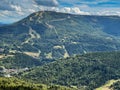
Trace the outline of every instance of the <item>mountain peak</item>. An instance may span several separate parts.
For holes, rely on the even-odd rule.
[[[120,26],[119,17],[111,16],[95,16],[75,15],[62,13],[49,11],[41,11],[39,12],[34,13],[20,21],[11,25],[3,27],[0,28],[0,37],[3,38],[4,36],[4,40],[0,42],[1,43],[5,43],[0,47],[4,48],[6,45],[8,49],[9,47],[9,51],[14,50],[14,51],[18,51],[38,59],[45,58],[43,59],[48,59],[65,58],[74,55],[84,53],[100,51],[113,51],[120,50],[120,43],[119,38],[120,32],[119,30]]]

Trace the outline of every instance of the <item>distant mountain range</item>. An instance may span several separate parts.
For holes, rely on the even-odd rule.
[[[119,38],[120,32],[120,17],[118,16],[95,16],[79,15],[75,15],[60,13],[48,11],[44,11],[44,12],[41,11],[39,12],[34,13],[20,21],[13,24],[1,27],[0,28],[0,47],[8,55],[11,53],[23,53],[38,59],[50,59],[67,58],[67,57],[83,53],[93,52],[110,51],[115,51],[120,50],[120,36]]]

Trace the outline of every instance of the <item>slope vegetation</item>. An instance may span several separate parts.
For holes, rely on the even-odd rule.
[[[38,12],[34,13],[20,21],[13,24],[1,27],[0,28],[0,49],[6,50],[6,48],[8,52],[13,51],[21,52],[33,57],[41,59],[53,59],[64,58],[78,54],[89,52],[104,51],[113,51],[120,50],[120,39],[119,34],[120,36],[120,29],[119,31],[120,25],[120,17],[116,16],[95,16],[75,15],[68,14],[53,12],[49,11],[46,11],[42,12]]]
[[[36,84],[32,83],[17,79],[18,78],[0,78],[0,90],[75,90],[75,89],[62,86],[54,85],[49,86],[42,84]]]
[[[38,67],[34,68],[28,72],[23,73],[19,76],[22,76],[22,78],[29,79],[34,80],[32,81],[48,84],[57,84],[69,86],[74,86],[79,88],[83,88],[87,90],[92,90],[105,84],[105,82],[114,79],[119,79],[120,77],[120,52],[108,52],[104,53],[100,52],[102,53],[92,53],[80,55],[73,57],[65,59],[63,59],[53,62],[49,64],[47,64],[41,67]]]

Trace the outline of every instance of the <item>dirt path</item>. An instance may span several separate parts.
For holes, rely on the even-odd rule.
[[[4,56],[5,55],[0,55],[0,59],[2,59]]]
[[[30,27],[29,26],[30,30],[29,28],[29,33],[30,37],[23,42],[22,45],[26,43],[28,43],[34,39],[40,39],[41,38],[40,34],[39,34],[34,30]],[[31,43],[34,44],[34,43],[35,42]]]

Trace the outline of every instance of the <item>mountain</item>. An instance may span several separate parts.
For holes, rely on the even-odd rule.
[[[79,88],[79,90],[108,90],[106,89],[94,89],[103,86],[106,82],[116,80],[116,81],[120,79],[120,52],[100,52],[98,53],[91,53],[80,55],[74,56],[76,57],[72,57],[65,59],[61,59],[45,65],[36,67],[31,69],[31,70],[18,74],[19,79],[20,78],[23,78],[29,80],[29,79],[33,81],[39,83],[50,84],[56,84],[69,86],[73,86]],[[111,82],[109,85],[110,85],[113,83]],[[118,86],[119,88],[119,85]]]
[[[0,49],[3,55],[4,53],[8,55],[11,53],[22,53],[34,57],[32,58],[41,59],[54,59],[65,58],[79,54],[91,52],[110,51],[115,51],[120,50],[120,39],[119,34],[120,36],[120,29],[119,31],[120,25],[120,17],[118,16],[94,16],[80,15],[76,15],[61,13],[48,11],[44,11],[44,12],[41,11],[39,12],[34,13],[20,21],[13,24],[1,27],[0,28]]]
[[[119,34],[120,36],[120,29],[119,31],[120,25],[120,17],[116,16],[95,16],[75,15],[60,13],[48,11],[44,11],[44,12],[41,11],[39,12],[34,13],[20,21],[13,24],[1,27],[0,28],[0,43],[1,41],[0,48],[2,49],[6,49],[7,47],[7,51],[6,54],[9,55],[9,52],[21,52],[32,57],[40,59],[53,59],[64,58],[78,54],[90,52],[107,51],[113,51],[120,50],[120,39]]]
[[[41,11],[32,14],[18,22],[4,26],[0,26],[0,76],[9,77],[13,76],[29,81],[36,83],[42,83],[48,85],[60,85],[77,88],[81,90],[93,90],[100,87],[106,83],[107,81],[111,81],[112,79],[119,80],[120,78],[120,51],[119,53],[120,47],[120,16],[99,16],[81,15],[77,15],[61,13],[48,11]],[[13,82],[16,81],[15,79],[9,80],[2,80],[6,82],[9,81]],[[113,85],[109,87],[114,88],[117,86],[119,89],[119,85]],[[57,90],[65,90],[60,88]],[[60,86],[55,86],[56,89]],[[18,82],[22,82],[19,79]],[[23,81],[25,85],[27,83]],[[37,89],[38,86],[35,85]],[[8,84],[3,87],[5,87],[9,84]],[[18,87],[25,88],[20,86]],[[28,86],[24,87],[29,88]],[[51,87],[54,88],[54,86]]]

